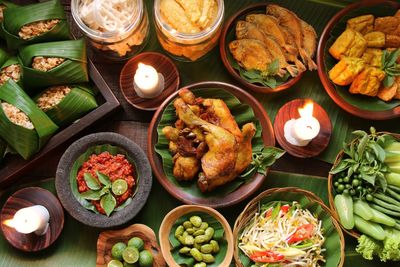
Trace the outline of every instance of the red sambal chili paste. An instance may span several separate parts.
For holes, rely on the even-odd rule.
[[[84,179],[84,174],[89,173],[100,182],[98,179],[96,172],[97,171],[104,174],[108,176],[112,182],[118,179],[122,179],[126,181],[128,186],[128,190],[123,194],[119,196],[113,194],[117,202],[116,207],[120,206],[123,203],[133,194],[135,183],[134,173],[134,169],[133,165],[129,163],[125,156],[121,154],[113,155],[108,152],[103,152],[98,155],[95,154],[91,155],[87,161],[83,163],[83,164],[78,172],[77,177],[78,189],[80,193],[90,190],[86,183]],[[104,210],[100,204],[100,200],[93,200],[91,201],[100,213],[105,214]]]

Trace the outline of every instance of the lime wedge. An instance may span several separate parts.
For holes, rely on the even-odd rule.
[[[107,267],[123,267],[123,265],[121,261],[117,260],[113,259],[115,260],[110,260],[112,261],[108,262]]]
[[[135,237],[131,238],[128,242],[128,246],[131,247],[135,247],[140,251],[142,251],[144,247],[144,242],[141,238],[137,237]]]
[[[126,181],[122,179],[116,179],[112,184],[112,191],[115,195],[119,196],[125,193],[128,189],[128,185]]]
[[[137,262],[139,258],[139,252],[137,248],[135,247],[126,247],[123,252],[122,254],[123,260],[127,262],[128,263],[132,264]]]

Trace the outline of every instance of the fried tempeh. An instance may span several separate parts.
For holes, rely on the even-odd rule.
[[[366,15],[364,15],[352,18],[347,21],[347,27],[359,32],[364,35],[373,31],[374,29],[374,16],[370,14]]]

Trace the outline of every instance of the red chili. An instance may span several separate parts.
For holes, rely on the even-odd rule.
[[[289,244],[294,243],[308,239],[313,235],[314,230],[314,226],[311,224],[306,224],[299,226],[296,230],[287,240],[287,241]]]
[[[281,211],[285,214],[289,211],[290,207],[289,205],[284,205],[281,207]]]
[[[285,259],[284,255],[270,251],[257,251],[250,255],[250,259],[255,262],[269,263],[280,262],[284,261]]]

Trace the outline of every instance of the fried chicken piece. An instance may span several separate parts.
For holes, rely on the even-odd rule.
[[[349,92],[353,94],[361,94],[369,96],[376,96],[380,87],[381,83],[385,77],[385,72],[380,69],[373,67],[367,67],[359,74],[357,76],[352,83],[350,87]]]
[[[385,47],[390,48],[399,48],[400,46],[400,36],[396,35],[388,34],[386,34],[385,43]]]
[[[235,162],[235,166],[233,171],[225,175],[219,176],[212,179],[207,179],[207,176],[200,174],[198,182],[198,185],[201,191],[204,192],[211,191],[217,187],[227,183],[233,180],[240,174],[248,167],[252,160],[252,146],[251,141],[255,134],[256,129],[253,123],[246,123],[242,128],[242,133],[243,139],[239,145],[237,157]]]
[[[365,35],[364,34],[364,38],[367,42],[367,47],[371,48],[383,48],[385,45],[385,35],[383,32],[373,31],[375,32],[371,32]]]
[[[370,14],[368,15],[364,15],[352,18],[347,21],[347,28],[349,28],[361,33],[362,34],[364,35],[373,31],[374,27],[374,16]]]
[[[378,97],[384,101],[389,101],[393,99],[396,95],[398,90],[398,85],[395,81],[392,86],[388,87],[384,87],[380,88],[377,94]]]
[[[339,60],[344,56],[357,58],[361,57],[367,47],[367,42],[362,35],[358,32],[352,29],[348,28],[337,38],[333,44],[329,49],[329,53],[335,58]]]
[[[399,17],[387,16],[385,17],[380,17],[375,19],[374,27],[374,31],[378,31],[382,32],[386,34],[390,34],[397,35],[398,33],[396,32],[400,24],[400,19]]]
[[[238,145],[234,136],[228,131],[221,127],[212,124],[201,119],[193,113],[185,102],[181,98],[177,98],[174,102],[174,106],[179,117],[183,121],[190,127],[200,127],[205,133],[205,141],[208,146],[208,150],[201,159],[201,166],[206,180],[211,181],[222,176],[226,176],[234,170],[236,160],[238,152]]]
[[[173,172],[174,177],[179,181],[189,181],[193,179],[196,176],[200,169],[200,164],[199,160],[194,157],[187,157],[181,156],[179,153],[175,155],[173,159],[174,163]]]
[[[278,5],[274,4],[267,5],[267,14],[274,16],[278,21],[280,26],[284,27],[294,37],[294,41],[301,58],[302,58],[303,62],[307,64],[309,69],[311,70],[318,69],[315,63],[312,59],[312,55],[307,53],[304,48],[304,40],[303,29],[301,24],[301,20],[298,18],[296,14],[289,10]]]
[[[263,42],[273,57],[279,61],[279,66],[281,69],[285,69],[290,73],[293,78],[298,75],[299,70],[293,66],[290,65],[286,60],[285,54],[280,46],[274,39],[270,37],[265,35],[257,26],[252,23],[245,21],[239,21],[236,25],[236,35],[237,39],[254,39]],[[282,72],[284,71],[279,71]]]
[[[400,18],[400,9],[398,10],[397,11],[394,16],[395,17],[396,17]]]
[[[351,84],[360,72],[364,69],[366,65],[363,59],[357,58],[347,57],[343,57],[329,72],[329,77],[335,84],[343,86]]]
[[[303,37],[303,46],[305,51],[310,57],[311,59],[314,55],[316,50],[317,44],[317,34],[312,26],[305,22],[306,21],[301,20],[302,31]]]
[[[292,53],[297,53],[297,51],[296,47],[291,46],[287,43],[285,34],[283,32],[276,18],[271,16],[268,16],[264,14],[251,14],[246,16],[246,21],[247,21],[254,24],[265,34],[272,37],[277,41],[279,45],[289,53],[294,54]]]
[[[273,59],[272,55],[266,47],[263,42],[253,39],[241,39],[230,42],[229,47],[230,51],[237,62],[243,67],[247,70],[258,70],[266,73],[268,69],[268,64],[272,63]],[[278,75],[282,75],[285,73],[279,73],[278,71]]]
[[[362,56],[362,58],[366,64],[370,65],[371,66],[380,68],[382,65],[382,56],[383,52],[381,49],[375,48],[367,48]]]

